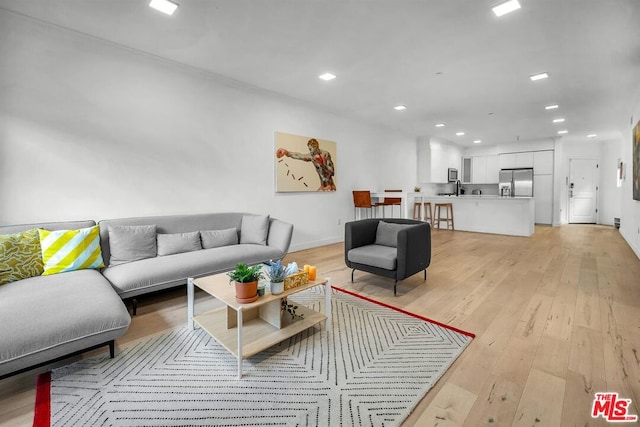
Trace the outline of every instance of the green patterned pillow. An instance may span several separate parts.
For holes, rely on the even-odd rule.
[[[99,226],[95,226],[76,230],[61,230],[51,231],[39,229],[41,250],[44,264],[44,276],[65,272],[86,269],[95,269],[104,267],[101,252],[99,230]]]
[[[7,235],[0,235],[0,285],[35,276],[40,276],[43,272],[43,263],[38,229],[35,228],[30,230],[15,234]]]

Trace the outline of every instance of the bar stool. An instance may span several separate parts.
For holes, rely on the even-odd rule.
[[[371,195],[370,191],[353,191],[354,213],[354,220],[358,219],[357,218],[357,209],[368,209],[372,217],[373,215],[373,206],[371,200]],[[369,217],[369,215],[366,216]]]
[[[446,220],[447,230],[454,230],[453,206],[452,203],[436,203],[435,206],[434,213],[435,215],[433,219],[434,224],[434,228],[440,229],[440,220]],[[445,215],[443,218],[441,210],[444,209],[445,211]]]
[[[413,218],[417,220],[421,220],[421,208],[423,203],[425,211],[424,221],[430,223],[428,224],[433,224],[433,218],[431,204],[430,202],[426,202],[422,203],[418,202],[414,202],[414,209]]]
[[[393,217],[393,206],[401,206],[401,198],[385,197],[382,202],[375,204],[378,206],[382,206],[382,215],[384,219],[385,213],[385,206],[391,206],[391,217]],[[402,192],[402,190],[389,190],[385,189],[384,191],[389,193],[396,192]],[[400,217],[402,216],[401,214]]]

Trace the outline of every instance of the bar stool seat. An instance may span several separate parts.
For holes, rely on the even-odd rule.
[[[434,209],[434,216],[433,220],[434,224],[434,228],[440,229],[440,221],[444,220],[446,223],[446,230],[454,230],[454,226],[453,207],[452,203],[436,203]],[[443,208],[445,216],[442,216],[442,212]]]

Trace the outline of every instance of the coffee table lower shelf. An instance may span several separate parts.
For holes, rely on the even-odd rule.
[[[304,314],[303,319],[297,318],[292,320],[290,315],[284,312],[281,329],[276,327],[259,317],[244,321],[242,325],[242,359],[246,359],[325,320],[326,315],[301,306],[297,310],[298,314]],[[237,358],[239,357],[238,350],[238,334],[237,327],[227,328],[228,311],[232,310],[235,317],[235,311],[225,306],[193,317],[194,321]]]

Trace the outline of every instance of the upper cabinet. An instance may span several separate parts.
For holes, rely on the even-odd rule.
[[[494,184],[499,182],[499,160],[498,155],[487,155],[485,156],[473,156],[471,159],[471,183],[476,184]]]
[[[519,152],[514,154],[516,154],[516,168],[530,168],[534,166],[533,161],[533,152]]]
[[[545,151],[537,151],[533,153],[533,162],[534,174],[539,175],[548,175],[553,174],[554,154],[554,150],[549,150]]]
[[[472,177],[471,173],[472,165],[472,157],[463,157],[462,159],[462,163],[461,182],[464,184],[468,184],[472,183]]]
[[[418,154],[418,182],[423,183],[444,183],[448,182],[448,168],[460,169],[461,152],[460,148],[442,142],[431,140],[428,138],[420,138],[418,142],[417,150]]]
[[[516,166],[516,153],[508,153],[504,154],[499,154],[499,168],[502,169],[506,169],[515,168]]]

